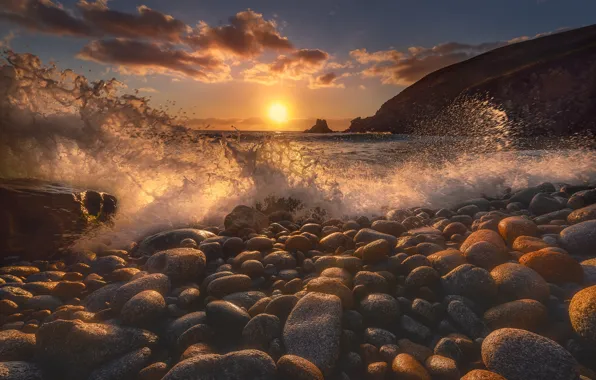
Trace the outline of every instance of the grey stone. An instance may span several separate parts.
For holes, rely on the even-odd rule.
[[[314,364],[325,374],[331,373],[339,356],[340,350],[340,345],[342,313],[342,305],[339,297],[320,293],[309,293],[299,300],[289,316],[283,331],[283,340],[288,354],[296,355],[305,358]]]
[[[470,264],[465,264],[459,266],[443,276],[441,282],[446,293],[451,294],[460,295],[468,298],[473,301],[483,303],[483,302],[490,303],[497,296],[497,286],[494,281],[489,272],[482,268],[476,267]]]
[[[560,236],[560,242],[563,248],[573,255],[586,256],[592,256],[596,255],[596,220],[589,220],[569,226],[561,231]]]
[[[41,369],[37,364],[29,362],[21,361],[9,361],[5,362],[0,362],[0,380],[44,380],[45,378]]]
[[[563,203],[555,197],[544,193],[537,193],[532,199],[529,206],[529,210],[535,215],[542,215],[561,210],[565,207],[565,204]]]
[[[182,334],[191,327],[199,324],[203,324],[207,323],[207,319],[205,311],[197,311],[182,316],[171,322],[168,326],[166,335],[170,343],[175,343]]]
[[[32,358],[35,348],[36,342],[36,338],[34,334],[29,334],[16,330],[5,330],[0,332],[0,361],[26,361]]]
[[[36,355],[40,364],[45,370],[62,378],[84,379],[97,367],[134,350],[156,344],[158,340],[158,336],[148,331],[134,328],[120,327],[114,325],[91,323],[85,323],[79,320],[58,320],[42,324],[37,333]]]
[[[207,318],[207,323],[221,333],[232,335],[240,335],[242,331],[251,318],[247,312],[239,307],[227,301],[213,301],[206,306],[205,311]]]
[[[215,237],[216,235],[208,231],[189,228],[184,228],[182,229],[178,229],[161,232],[147,237],[140,242],[138,248],[138,253],[149,256],[158,251],[166,250],[172,248],[178,248],[183,239],[192,238],[198,245],[204,240],[208,238]]]
[[[123,323],[133,325],[142,325],[156,320],[164,314],[166,309],[166,303],[164,297],[159,292],[152,290],[147,290],[137,294],[125,303],[121,311],[121,316]]]
[[[270,356],[261,351],[255,350],[244,350],[229,353],[225,355],[211,354],[204,354],[191,357],[178,363],[161,380],[238,380],[243,379],[266,380],[276,380],[276,368],[275,363]]]
[[[282,333],[282,325],[279,318],[277,316],[269,314],[259,314],[251,319],[244,328],[242,334],[243,340],[247,347],[258,349],[265,351],[267,350],[271,341],[276,338],[280,338]]]
[[[525,330],[505,328],[494,331],[483,340],[482,347],[482,360],[488,369],[501,375],[509,380],[539,380],[543,379],[556,380],[579,379],[579,370],[577,362],[569,352],[555,342],[543,336],[529,332]]]
[[[518,299],[533,299],[539,301],[544,301],[549,298],[550,292],[548,283],[535,271],[523,265],[512,263],[505,263],[494,268],[490,273],[498,287],[498,296],[503,301],[510,301]]]
[[[360,303],[359,311],[368,326],[387,327],[396,322],[400,315],[400,309],[399,304],[395,298],[387,294],[379,293],[374,293],[366,296]]]
[[[109,284],[94,291],[88,295],[83,299],[82,303],[88,311],[93,312],[98,312],[105,309],[110,306],[105,304],[110,304],[115,296],[116,290],[126,283],[118,282]]]
[[[115,293],[114,297],[110,306],[114,310],[119,311],[127,301],[139,293],[146,290],[154,290],[163,295],[167,295],[170,289],[170,279],[165,275],[160,273],[143,276],[133,280],[118,288]]]
[[[389,243],[390,247],[395,247],[397,243],[397,239],[395,236],[379,232],[368,228],[364,228],[359,231],[354,238],[354,243],[369,243],[381,239],[385,240]]]
[[[406,335],[412,339],[419,342],[423,342],[429,339],[431,335],[431,332],[429,328],[412,318],[406,315],[403,315],[400,320],[400,324],[401,328],[405,331]]]
[[[460,301],[451,301],[447,308],[447,313],[449,316],[455,323],[465,334],[474,338],[480,338],[486,336],[488,332],[488,330],[484,324],[469,307]]]
[[[48,310],[53,311],[64,303],[58,298],[50,295],[41,295],[35,296],[30,298],[26,301],[24,306],[28,309],[41,310],[47,309]]]
[[[88,380],[126,380],[135,378],[142,368],[143,369],[149,363],[151,352],[150,348],[145,347],[126,354],[103,365],[91,373]]]

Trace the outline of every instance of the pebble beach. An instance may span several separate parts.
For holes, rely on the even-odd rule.
[[[0,269],[0,379],[27,380],[77,379],[144,380],[239,379],[459,379],[474,380],[511,379],[596,379],[596,187],[544,184],[503,194],[500,198],[478,197],[441,210],[422,207],[391,209],[383,215],[345,219],[300,217],[282,209],[267,215],[250,206],[237,206],[217,225],[164,230],[117,249],[108,244],[95,250],[74,250],[49,260],[6,262]]]

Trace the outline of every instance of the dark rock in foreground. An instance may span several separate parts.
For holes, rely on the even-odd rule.
[[[94,225],[96,221],[107,222],[116,212],[117,202],[115,197],[107,193],[73,188],[66,185],[39,180],[27,179],[0,179],[0,258],[5,256],[16,255],[32,259],[45,259],[76,240],[85,232]]]

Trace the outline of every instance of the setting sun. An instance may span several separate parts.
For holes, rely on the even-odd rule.
[[[268,112],[268,117],[273,121],[279,123],[283,123],[288,121],[288,111],[286,106],[278,102],[270,105]]]

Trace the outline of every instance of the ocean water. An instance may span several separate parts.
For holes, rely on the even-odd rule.
[[[324,210],[326,216],[341,217],[383,214],[387,209],[417,206],[446,207],[465,199],[483,195],[496,196],[506,191],[546,182],[579,184],[596,182],[596,154],[590,145],[593,141],[578,137],[566,139],[523,139],[516,137],[516,128],[497,104],[471,100],[465,104],[466,112],[461,113],[462,124],[475,126],[481,137],[451,136],[451,125],[442,136],[411,136],[380,134],[320,134],[226,131],[200,131],[185,127],[185,117],[152,108],[147,99],[125,92],[116,80],[92,82],[70,70],[44,65],[32,54],[9,54],[6,65],[0,68],[0,159],[0,177],[24,177],[46,179],[109,192],[119,198],[119,211],[113,225],[95,232],[88,240],[105,239],[124,244],[155,228],[193,224],[221,224],[225,214],[238,204],[254,205],[270,196],[296,199],[302,202],[301,214]]]

